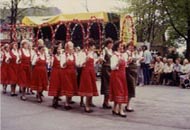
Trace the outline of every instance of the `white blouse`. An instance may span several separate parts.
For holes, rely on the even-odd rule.
[[[5,62],[8,63],[9,63],[9,59],[11,59],[10,53],[5,51],[5,55],[6,57]]]
[[[22,48],[22,50],[25,56],[29,57],[30,55],[30,51],[27,49]]]
[[[111,70],[118,70],[119,69],[118,66],[119,62],[121,59],[125,60],[125,58],[121,53],[117,52],[114,52],[116,53],[112,55],[111,60],[111,65],[110,63]]]
[[[126,64],[126,65],[130,64],[128,63],[129,61],[129,59],[136,60],[137,60],[138,56],[137,58],[137,54],[134,53],[136,52],[132,52],[128,50],[122,54],[125,60]],[[126,66],[126,67],[127,67],[127,66]]]
[[[31,55],[31,59],[33,59],[36,54],[37,53],[33,50],[30,51]]]
[[[60,61],[61,68],[64,68],[65,63],[66,65],[67,60],[71,60],[71,61],[75,60],[75,64],[78,65],[78,60],[76,59],[78,59],[76,54],[74,53],[75,54],[70,54],[66,53],[68,54],[63,53],[60,58],[61,58]],[[67,56],[66,57],[66,55],[67,55]],[[75,58],[75,59],[74,60],[74,58]]]
[[[19,64],[20,62],[19,63],[20,57],[20,55],[18,50],[11,49],[13,50],[11,50],[12,52],[16,57],[16,63]]]
[[[99,57],[97,57],[96,53],[92,51],[87,52],[89,53],[83,52],[82,53],[79,58],[78,58],[80,62],[80,66],[81,66],[86,62],[88,58],[90,58],[94,59],[94,66],[99,59]]]
[[[35,54],[32,60],[32,65],[35,65],[36,63],[39,59],[44,60],[46,59],[47,64],[48,62],[45,54],[39,54],[41,53],[37,54],[39,55]]]

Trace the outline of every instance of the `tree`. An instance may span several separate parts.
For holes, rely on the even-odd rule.
[[[147,41],[151,43],[152,44],[156,43],[158,40],[156,39],[162,39],[163,42],[165,39],[165,38],[164,34],[166,30],[168,25],[167,21],[166,21],[162,18],[166,16],[165,15],[163,9],[159,4],[159,1],[157,0],[125,0],[123,1],[130,2],[130,7],[123,10],[122,11],[127,12],[132,14],[135,19],[136,24],[137,40],[140,42]]]
[[[161,3],[168,17],[167,17],[170,24],[172,28],[173,34],[177,39],[181,39],[181,38],[185,40],[186,44],[186,50],[185,57],[189,59],[190,59],[190,1],[188,0],[162,0]]]
[[[25,5],[30,5],[31,7],[35,7],[41,9],[41,7],[35,6],[32,4],[36,1],[34,0],[13,0],[9,1],[1,2],[1,4],[5,7],[9,9],[7,10],[10,10],[9,16],[8,17],[10,25],[15,25],[17,22],[18,18],[22,16],[27,9],[28,8],[25,8],[19,9],[18,6],[22,1]],[[13,33],[11,29],[10,37],[11,39],[9,40],[13,41],[12,33]],[[48,0],[43,0],[46,1]]]
[[[121,0],[123,1],[130,2],[131,6],[129,8],[122,10],[125,12],[130,12],[134,16],[136,20],[137,40],[140,41],[145,41],[145,40],[153,44],[155,43],[156,36],[157,37],[163,36],[163,43],[168,43],[173,44],[176,42],[184,42],[185,40],[186,46],[186,50],[185,57],[189,59],[190,59],[190,1],[188,0]],[[169,37],[168,41],[165,37],[165,35],[166,31]]]

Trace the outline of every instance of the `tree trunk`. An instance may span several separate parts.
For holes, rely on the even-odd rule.
[[[188,30],[186,44],[186,52],[185,56],[189,61],[190,59],[190,20],[189,18],[188,25]]]
[[[11,0],[11,14],[10,21],[10,25],[12,25],[14,24],[14,0]],[[12,26],[10,28],[10,42],[14,41],[13,40],[12,34],[13,36]]]
[[[190,16],[189,12],[190,10],[189,5],[190,5],[188,1],[188,0],[186,2],[186,7],[187,21],[187,33],[186,46],[186,52],[185,57],[190,60]]]

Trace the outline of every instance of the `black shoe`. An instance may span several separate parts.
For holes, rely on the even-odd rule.
[[[119,116],[124,118],[128,117],[126,116],[128,115],[124,114],[119,113]]]
[[[112,109],[112,114],[115,115],[119,115],[119,113],[118,113],[113,110]]]
[[[4,91],[1,93],[5,94],[8,92]]]
[[[18,96],[18,94],[13,94],[13,96]]]
[[[17,96],[17,94],[12,93],[11,96],[14,97],[12,96]]]
[[[73,101],[69,101],[69,104],[75,104],[75,102]]]
[[[58,98],[54,97],[52,103],[52,107],[56,109],[58,107],[57,105],[58,101],[57,103],[57,99]]]
[[[95,106],[93,103],[89,105],[91,106],[89,107],[96,107],[96,104]]]
[[[70,106],[64,106],[65,110],[71,110],[73,108]]]
[[[86,110],[86,108],[83,110],[87,113],[92,113],[94,111],[92,109]]]
[[[127,113],[128,112],[134,112],[134,110],[132,109],[125,109]]]
[[[126,112],[134,112],[134,109],[128,109],[126,106],[125,108]]]
[[[105,104],[105,103],[101,106],[103,106],[103,109],[111,109],[112,107],[108,105]]]

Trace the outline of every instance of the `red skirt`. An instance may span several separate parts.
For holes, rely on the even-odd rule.
[[[34,90],[38,91],[39,92],[46,90],[47,90],[48,84],[48,79],[46,67],[42,66],[36,66],[38,65],[34,66],[32,73],[31,85],[31,89]]]
[[[19,66],[19,73],[20,71],[19,76],[18,83],[20,87],[23,87],[30,88],[31,78],[31,66],[30,65],[26,65],[21,63]]]
[[[61,96],[61,69],[59,68],[53,68],[51,72],[50,79],[50,83],[48,93],[49,96]]]
[[[18,84],[18,78],[21,78],[19,77],[18,76],[19,64],[14,63],[10,63],[10,67],[9,71],[10,75],[9,74],[10,78],[10,84]]]
[[[61,72],[61,87],[62,85],[61,91],[61,95],[70,96],[76,96],[77,94],[78,89],[77,85],[77,81],[76,72],[74,69],[62,69]]]
[[[94,69],[84,68],[82,70],[80,81],[80,85],[78,94],[81,96],[98,96],[98,93],[96,83],[96,77]]]
[[[2,63],[1,66],[0,70],[1,72],[0,73],[1,77],[0,82],[2,84],[6,84],[4,85],[9,84],[9,79],[10,81],[9,75],[10,77],[9,72],[9,64],[5,63]]]
[[[112,72],[111,70],[110,81],[110,93],[109,95],[110,101],[113,101],[117,103],[127,103],[128,101],[128,94],[127,85],[125,73],[124,71],[113,70]]]

